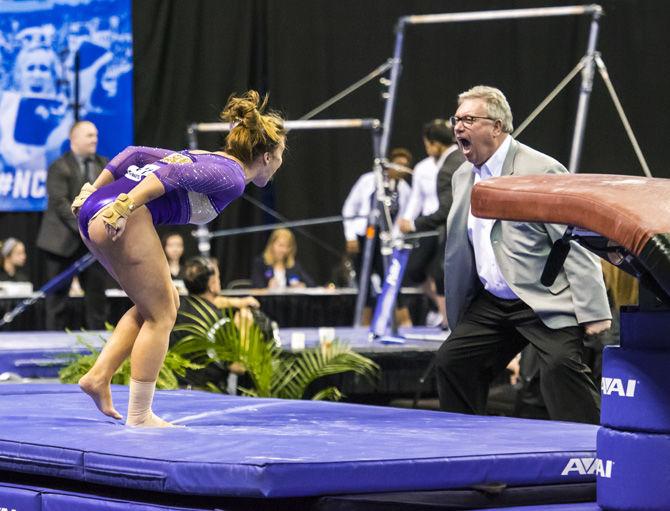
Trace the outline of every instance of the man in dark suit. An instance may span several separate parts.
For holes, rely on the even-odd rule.
[[[436,363],[440,407],[445,411],[484,414],[489,384],[526,345],[530,344],[537,348],[540,370],[540,389],[551,419],[595,423],[599,421],[599,393],[582,358],[584,335],[595,335],[610,328],[611,316],[599,261],[583,247],[573,243],[569,254],[553,285],[546,287],[539,281],[553,243],[563,235],[566,227],[554,224],[503,221],[475,218],[470,211],[471,190],[478,181],[500,176],[567,173],[566,169],[556,160],[514,140],[512,136],[512,114],[505,96],[497,88],[478,86],[460,94],[456,115],[452,119],[457,140],[467,160],[453,175],[453,203],[447,222],[447,239],[445,255],[445,284],[449,325],[453,331],[438,352]]]
[[[108,160],[96,153],[98,138],[98,133],[95,125],[87,121],[79,121],[70,130],[70,150],[52,163],[48,170],[47,183],[48,205],[42,220],[36,242],[37,246],[45,252],[47,279],[52,279],[87,252],[79,234],[77,221],[70,209],[71,204],[85,182],[94,182]],[[107,279],[106,273],[97,261],[79,276],[85,295],[85,327],[89,329],[103,329],[106,318],[106,307],[105,290]],[[62,330],[69,327],[65,307],[71,281],[66,281],[62,287],[47,296],[46,301],[46,327],[50,330]]]
[[[453,201],[452,194],[452,176],[465,160],[463,155],[455,141],[453,129],[448,120],[436,119],[424,126],[424,143],[428,154],[436,160],[438,167],[437,179],[434,191],[438,200],[438,208],[430,214],[422,214],[415,218],[403,217],[398,222],[398,226],[401,232],[405,233],[435,230],[441,231],[439,237],[422,239],[418,248],[413,250],[407,271],[409,280],[420,281],[429,273],[435,280],[435,297],[442,320],[443,327],[447,325],[443,283],[443,258],[445,242],[445,234],[446,220]],[[433,271],[428,270],[432,265]]]

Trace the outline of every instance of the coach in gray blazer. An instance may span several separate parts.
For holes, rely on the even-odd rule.
[[[447,243],[445,253],[445,283],[448,320],[452,333],[440,348],[436,359],[440,408],[449,411],[480,414],[485,412],[489,384],[529,342],[539,351],[541,391],[551,419],[596,423],[599,419],[599,394],[581,358],[584,334],[593,335],[609,328],[611,316],[600,266],[596,257],[574,242],[564,266],[553,285],[548,288],[539,283],[552,243],[562,235],[566,227],[553,224],[500,221],[474,218],[470,212],[471,189],[479,180],[502,175],[524,175],[568,172],[559,162],[512,139],[512,114],[506,99],[497,88],[477,86],[460,95],[457,113],[452,119],[457,139],[467,161],[453,175],[453,204],[447,222]]]

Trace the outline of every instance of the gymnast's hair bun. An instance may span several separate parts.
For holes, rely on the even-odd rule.
[[[268,94],[262,98],[256,90],[250,90],[241,96],[231,95],[228,100],[226,106],[220,116],[222,120],[236,124],[230,132],[227,138],[225,150],[245,163],[249,163],[259,155],[265,152],[274,150],[285,135],[282,116],[275,112],[264,113],[268,102]]]
[[[261,100],[260,94],[254,90],[250,90],[240,97],[230,96],[226,106],[221,115],[222,120],[237,123],[242,123],[247,129],[254,129],[258,126],[261,116],[261,112],[265,109],[268,99],[267,95]]]

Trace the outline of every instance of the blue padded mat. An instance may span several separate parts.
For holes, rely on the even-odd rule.
[[[0,373],[9,372],[24,378],[41,378],[56,377],[60,368],[67,364],[69,355],[75,353],[80,354],[90,352],[80,341],[81,340],[94,347],[99,347],[103,344],[101,336],[106,337],[110,334],[106,332],[67,333],[63,332],[10,332],[8,333],[0,333]]]
[[[387,353],[411,351],[436,351],[447,337],[447,333],[439,328],[425,327],[400,328],[398,334],[398,342],[388,343],[382,338],[370,339],[369,328],[365,327],[336,327],[330,328],[324,327],[322,328],[287,328],[279,329],[279,336],[283,349],[290,350],[292,337],[296,332],[305,336],[305,345],[309,347],[318,346],[321,336],[332,334],[338,339],[349,344],[355,351],[369,353]]]
[[[29,511],[164,511],[172,510],[177,511],[222,511],[229,508],[227,504],[218,503],[202,504],[198,507],[178,505],[173,502],[163,503],[149,502],[145,500],[134,500],[126,495],[113,498],[108,495],[99,495],[59,489],[46,488],[38,486],[21,484],[0,482],[0,510]],[[581,504],[551,504],[547,505],[504,507],[508,511],[602,511],[595,503],[583,503]],[[380,506],[355,503],[342,508],[350,511],[359,510],[380,509]],[[247,501],[246,505],[238,503],[229,505],[231,509],[253,509],[258,507],[258,501]],[[451,509],[457,508],[447,503],[443,505],[437,504],[438,508]],[[330,509],[328,505],[321,505],[309,509]],[[283,505],[282,509],[290,509],[290,505]],[[392,509],[399,509],[398,505],[393,505]],[[418,508],[425,509],[420,504]],[[269,509],[267,505],[263,509]],[[412,509],[416,507],[409,505]]]
[[[38,489],[13,485],[0,484],[0,510],[31,511],[41,511],[42,507],[40,494]]]
[[[601,414],[601,424],[616,429],[670,434],[670,381],[667,376],[670,365],[670,351],[633,349],[607,346],[603,353],[602,401]]]
[[[79,340],[98,348],[103,345],[102,339],[110,336],[108,331],[98,332],[20,332],[0,333],[0,373],[9,372],[24,378],[53,378],[58,376],[58,372],[68,361],[68,355],[85,353],[89,351]],[[402,344],[387,344],[378,339],[369,340],[367,328],[334,327],[329,329],[309,328],[279,329],[279,337],[284,350],[291,351],[291,339],[295,333],[301,334],[307,347],[318,346],[320,337],[320,330],[333,334],[338,339],[349,344],[356,352],[389,354],[412,351],[436,351],[446,337],[446,333],[437,328],[417,327],[400,329],[400,334],[407,337]]]
[[[46,493],[41,496],[41,500],[42,504],[41,511],[151,511],[203,511],[203,508],[187,508],[126,501],[122,500],[79,496],[75,495]]]
[[[597,501],[604,508],[612,510],[639,511],[667,511],[670,507],[670,441],[670,435],[664,434],[619,431],[602,426],[598,433],[598,457],[601,461],[597,476]]]
[[[156,504],[118,499],[66,491],[23,485],[0,483],[0,510],[31,511],[154,511],[207,511],[214,508],[189,508]]]
[[[623,306],[620,312],[620,344],[623,348],[634,349],[657,349],[666,350],[670,346],[668,336],[668,330],[670,326],[670,311],[665,310],[653,311],[640,311],[638,306]]]
[[[594,481],[595,476],[587,470],[565,470],[575,465],[574,459],[593,459],[597,426],[493,417],[469,416],[437,412],[321,402],[247,398],[190,391],[158,391],[153,407],[157,414],[186,428],[130,429],[98,413],[89,397],[67,385],[9,385],[0,386],[0,470],[47,475],[113,486],[188,494],[218,496],[286,497],[373,492],[449,489],[499,481],[513,486]],[[127,388],[115,387],[113,391],[117,409],[126,413]]]
[[[576,503],[572,504],[562,504],[550,505],[534,506],[508,507],[504,508],[504,511],[601,511],[601,508],[595,503]],[[478,510],[472,510],[475,511],[487,511],[483,509]],[[487,509],[490,511],[490,508]]]

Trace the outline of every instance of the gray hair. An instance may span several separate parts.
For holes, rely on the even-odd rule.
[[[0,253],[2,257],[8,257],[16,246],[21,242],[17,239],[12,237],[8,237],[4,242],[0,242]]]
[[[485,101],[488,116],[494,119],[500,119],[502,123],[502,128],[505,133],[511,133],[513,130],[513,119],[511,109],[507,100],[503,93],[499,89],[489,86],[479,85],[461,93],[458,97],[458,105],[460,106],[465,100],[476,99],[480,99]]]

